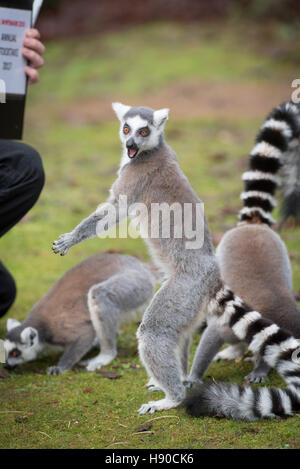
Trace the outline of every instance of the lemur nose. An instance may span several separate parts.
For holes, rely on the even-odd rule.
[[[126,147],[129,148],[131,148],[135,146],[135,142],[134,142],[133,138],[129,138],[126,143]]]

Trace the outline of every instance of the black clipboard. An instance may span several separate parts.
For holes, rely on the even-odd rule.
[[[5,94],[5,102],[0,102],[0,139],[22,139],[25,104],[26,100],[27,84],[27,77],[25,83],[24,93],[14,93],[9,92],[11,83],[6,83],[4,79],[4,73],[0,68],[0,79],[5,82],[4,88],[8,90]],[[0,12],[6,10],[1,10],[1,8],[6,8],[14,10],[20,10],[30,12],[30,21],[29,27],[31,27],[32,21],[32,12],[33,0],[12,0],[4,1],[0,0]],[[3,19],[0,14],[0,37],[2,37],[3,24],[8,25],[7,20]],[[19,50],[17,54],[22,54],[22,47],[24,46],[17,45]],[[5,64],[1,62],[4,68]]]

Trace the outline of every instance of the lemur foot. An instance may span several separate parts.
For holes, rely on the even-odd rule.
[[[264,383],[267,377],[266,373],[261,373],[254,370],[251,373],[244,377],[244,380],[251,383]]]
[[[46,371],[48,375],[59,375],[64,373],[68,370],[66,370],[58,366],[49,366]]]
[[[59,254],[62,256],[66,255],[68,251],[73,245],[72,233],[68,233],[60,235],[58,240],[53,241],[52,248],[55,254],[61,253]]]
[[[213,360],[213,361],[226,360],[230,361],[235,359],[241,356],[241,350],[237,348],[234,346],[229,346],[220,352],[216,354],[216,355]]]
[[[101,367],[106,365],[108,364],[115,358],[116,354],[102,354],[100,353],[99,355],[95,357],[88,361],[86,368],[87,371],[94,371],[101,368]]]
[[[204,384],[203,383],[203,382],[200,378],[188,377],[183,381],[183,385],[188,388],[190,388]]]
[[[166,398],[156,401],[151,401],[146,404],[143,404],[138,411],[139,415],[143,415],[147,413],[152,414],[156,411],[167,410],[176,407],[180,404],[180,402],[171,400]]]

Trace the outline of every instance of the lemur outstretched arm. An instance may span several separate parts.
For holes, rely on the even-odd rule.
[[[95,238],[98,234],[98,236],[105,231],[109,231],[115,225],[128,216],[127,210],[120,209],[114,196],[111,196],[106,203],[98,207],[97,210],[84,220],[82,220],[80,224],[76,226],[72,232],[63,234],[59,236],[59,239],[54,241],[52,247],[55,254],[60,253],[63,257],[71,247],[85,240]]]

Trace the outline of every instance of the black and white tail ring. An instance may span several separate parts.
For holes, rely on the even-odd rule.
[[[277,205],[274,196],[277,187],[282,184],[278,173],[282,176],[283,194],[283,211],[285,219],[291,215],[297,215],[300,209],[300,106],[289,102],[276,107],[267,118],[256,137],[256,143],[249,156],[249,170],[242,175],[245,188],[241,195],[244,206],[240,212],[239,217],[241,221],[259,221],[271,226],[275,221],[271,215],[272,210]]]
[[[189,413],[194,416],[219,415],[236,419],[255,420],[263,418],[282,417],[291,416],[300,411],[300,357],[300,341],[292,337],[290,333],[282,329],[271,321],[262,317],[259,312],[254,311],[228,288],[225,286],[216,293],[216,298],[210,301],[209,308],[213,314],[218,313],[220,324],[229,325],[237,337],[242,341],[246,341],[249,345],[249,350],[255,354],[259,353],[266,363],[277,370],[288,386],[283,390],[278,388],[270,389],[263,387],[255,390],[249,386],[242,387],[234,384],[218,383],[208,383],[192,392],[186,400],[185,405]]]

